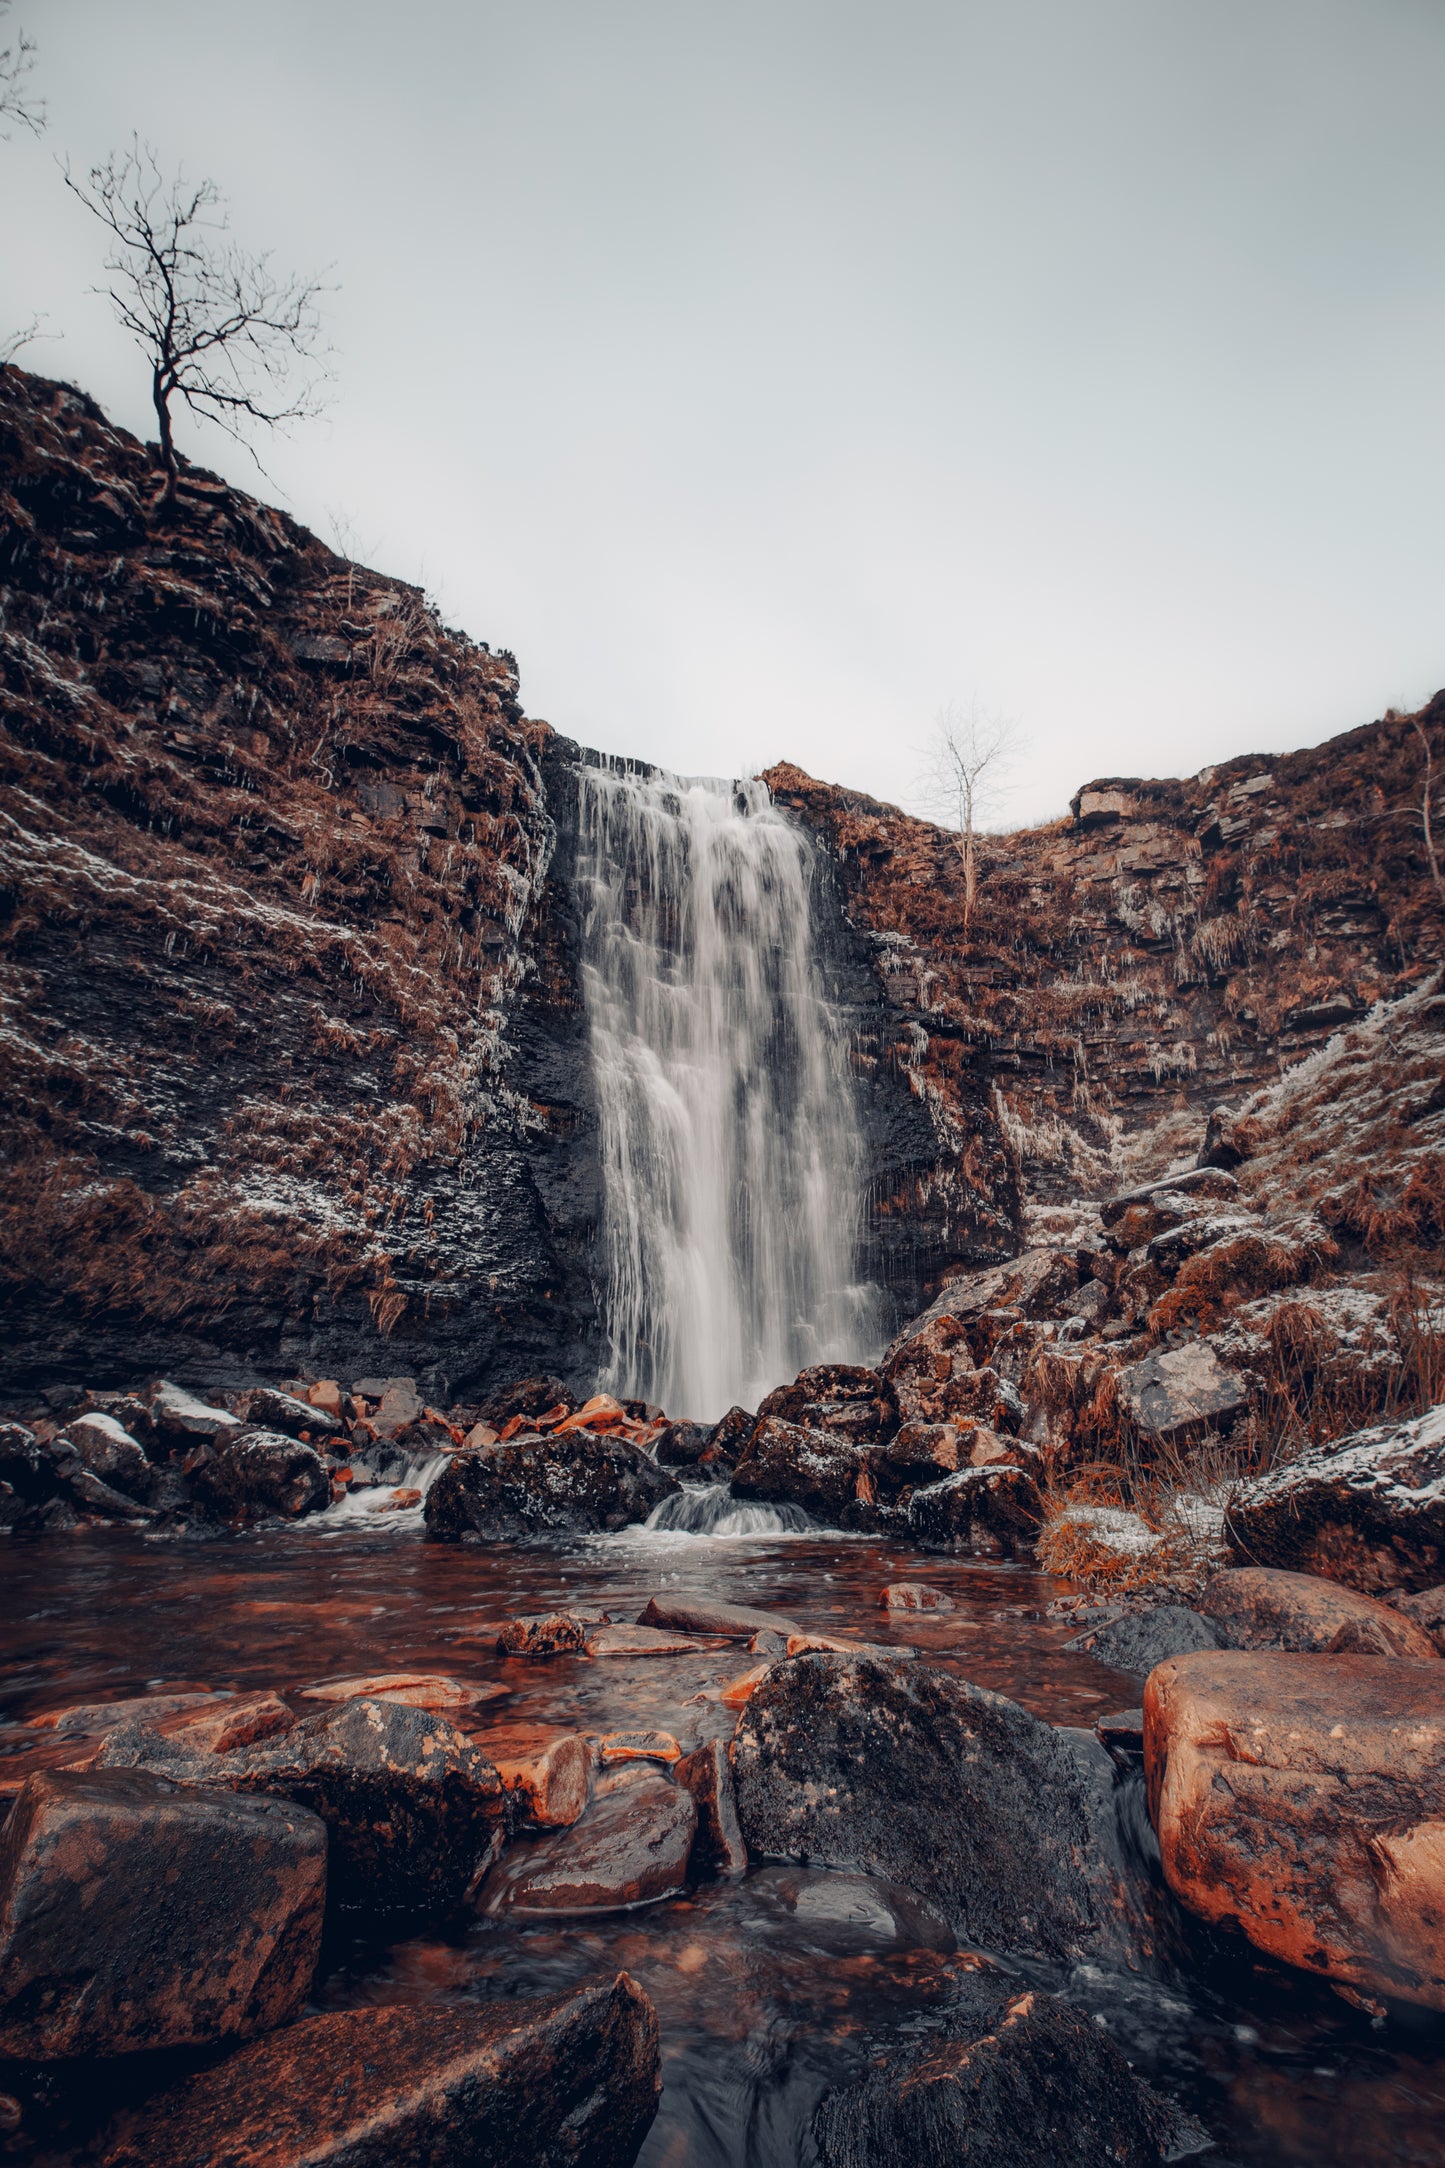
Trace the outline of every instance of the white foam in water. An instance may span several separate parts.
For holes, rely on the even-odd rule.
[[[330,1536],[368,1524],[390,1531],[417,1531],[423,1528],[425,1496],[447,1462],[446,1454],[429,1452],[410,1461],[397,1484],[379,1484],[358,1489],[347,1488],[343,1496],[323,1513],[303,1520],[297,1526]],[[398,1490],[414,1489],[421,1492],[421,1501],[413,1506],[392,1509],[390,1503]]]
[[[801,1508],[790,1504],[775,1505],[736,1500],[727,1485],[691,1485],[665,1499],[653,1508],[646,1521],[600,1540],[613,1545],[656,1539],[734,1540],[764,1537],[771,1538],[820,1533],[817,1526]]]
[[[809,1363],[866,1361],[876,1350],[878,1291],[858,1281],[865,1162],[845,1036],[825,994],[815,951],[812,904],[815,870],[811,840],[774,806],[763,783],[686,779],[606,761],[579,769],[578,887],[583,901],[583,982],[598,1103],[608,1272],[606,1315],[611,1351],[603,1388],[703,1421],[758,1398]]]

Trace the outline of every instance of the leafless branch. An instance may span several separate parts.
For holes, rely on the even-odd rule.
[[[35,66],[36,46],[23,30],[17,30],[14,43],[0,49],[0,138],[8,139],[12,123],[25,127],[38,136],[43,132],[46,120],[46,102],[33,100],[27,88],[27,80]],[[13,0],[0,0],[0,19],[9,14]]]
[[[129,150],[92,169],[83,184],[66,168],[65,183],[108,231],[114,245],[105,265],[114,282],[105,289],[119,319],[148,357],[166,481],[163,503],[174,502],[178,472],[172,429],[171,402],[178,396],[192,412],[226,430],[256,456],[242,430],[248,421],[278,428],[317,411],[320,376],[315,373],[294,388],[289,380],[297,362],[316,360],[321,333],[318,299],[325,289],[317,278],[281,277],[271,270],[269,253],[250,255],[230,240],[227,212],[215,183],[164,175],[156,151],[135,137]]]
[[[40,338],[52,339],[59,335],[42,333],[40,326],[45,320],[43,312],[32,317],[28,324],[0,338],[0,366],[10,365],[27,345]]]
[[[1020,747],[1015,728],[1010,720],[987,716],[974,707],[964,711],[952,703],[939,713],[918,782],[919,797],[954,834],[964,872],[964,932],[968,930],[976,901],[978,868],[977,838],[981,827],[997,807],[1008,767]]]
[[[1419,815],[1427,859],[1438,900],[1445,909],[1445,880],[1442,875],[1433,834],[1433,752],[1428,735],[1418,717],[1412,717],[1412,724],[1424,752],[1424,777]]]

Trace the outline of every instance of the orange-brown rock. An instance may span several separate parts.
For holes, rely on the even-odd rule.
[[[653,1769],[619,1772],[596,1797],[575,1827],[513,1846],[484,1882],[479,1902],[484,1913],[515,1911],[562,1915],[614,1909],[652,1901],[684,1887],[699,1814],[691,1794]]]
[[[300,1699],[340,1703],[364,1697],[444,1713],[467,1711],[508,1696],[512,1688],[499,1682],[463,1681],[439,1674],[399,1672],[323,1681],[301,1690]]]
[[[637,1619],[640,1625],[675,1628],[722,1638],[748,1639],[758,1632],[772,1630],[785,1636],[800,1629],[795,1621],[773,1612],[701,1597],[660,1595],[652,1597]]]
[[[674,1781],[692,1796],[699,1817],[692,1855],[693,1870],[706,1874],[729,1876],[745,1872],[749,1860],[738,1820],[729,1752],[723,1740],[712,1739],[679,1761],[674,1768]]]
[[[956,1607],[952,1598],[943,1591],[926,1584],[914,1582],[898,1582],[885,1587],[880,1593],[879,1602],[881,1607],[906,1611],[943,1613],[953,1611]]]
[[[670,1732],[658,1729],[617,1730],[603,1735],[598,1742],[599,1757],[606,1765],[634,1761],[659,1761],[670,1763],[677,1761],[681,1754],[680,1744]]]
[[[1180,1900],[1209,1921],[1236,1924],[1256,1946],[1275,1958],[1324,1976],[1368,2003],[1393,1999],[1445,2010],[1445,1675],[1436,1662],[1417,1665],[1377,1656],[1218,1651],[1170,1659],[1150,1674],[1144,1697],[1146,1772],[1166,1880]]]
[[[1197,1607],[1213,1624],[1224,1647],[1380,1655],[1420,1662],[1436,1659],[1436,1647],[1423,1627],[1391,1606],[1318,1576],[1273,1569],[1247,1567],[1221,1572],[1211,1580]]]
[[[593,1658],[662,1657],[701,1652],[703,1645],[695,1639],[675,1632],[636,1625],[610,1624],[597,1628],[589,1633],[586,1643],[586,1653]]]
[[[650,2001],[624,1972],[615,1981],[536,2001],[460,1998],[444,2009],[400,2006],[331,2013],[304,2020],[155,2098],[112,2133],[103,2168],[397,2168],[401,2161],[442,2168],[538,2168],[565,2160],[595,2168],[630,2168],[656,2109],[661,2087],[657,2019]]]
[[[85,2055],[114,2055],[242,2038],[295,2017],[305,1999],[319,1954],[327,1871],[327,1832],[317,1816],[286,1800],[242,1798],[228,1791],[185,1789],[138,1770],[37,1773],[25,1785],[0,1840],[0,2056],[49,2060]]]
[[[270,1691],[253,1695],[229,1697],[219,1705],[169,1717],[157,1727],[163,1735],[194,1752],[224,1753],[268,1740],[289,1729],[295,1721],[292,1710],[278,1695]]]
[[[594,1755],[590,1742],[581,1734],[517,1725],[487,1731],[478,1744],[497,1769],[505,1788],[517,1798],[527,1819],[542,1826],[569,1827],[584,1813],[591,1794]]]

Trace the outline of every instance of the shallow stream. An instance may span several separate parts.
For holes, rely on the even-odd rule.
[[[698,1593],[782,1612],[818,1629],[911,1643],[929,1660],[1014,1698],[1048,1721],[1081,1726],[1138,1700],[1139,1684],[1063,1647],[1071,1628],[1043,1614],[1061,1586],[1028,1569],[913,1554],[897,1546],[804,1531],[721,1537],[652,1528],[545,1549],[473,1549],[426,1544],[415,1516],[350,1513],[293,1529],[199,1543],[148,1541],[116,1530],[7,1543],[0,1634],[3,1726],[73,1703],[184,1685],[288,1690],[333,1675],[415,1667],[508,1684],[499,1716],[594,1731],[660,1725],[688,1744],[722,1727],[716,1702],[696,1699],[752,1663],[741,1646],[671,1659],[501,1659],[488,1627],[514,1612],[583,1607],[631,1620],[658,1591]],[[862,1877],[767,1865],[673,1902],[572,1922],[479,1920],[464,1933],[338,1951],[317,1990],[317,2006],[549,1992],[627,1968],[654,1999],[662,2024],[665,2092],[641,2168],[783,2168],[813,2159],[808,2129],[815,2101],[856,2059],[868,2033],[921,2022],[947,1995],[955,1944],[946,1926],[908,1893]],[[1164,1978],[1110,1977],[1090,1967],[1044,1981],[1090,2006],[1140,2069],[1189,2107],[1221,2141],[1205,2162],[1352,2168],[1438,2168],[1445,2160],[1445,2026],[1434,2020],[1374,2022],[1315,1983],[1254,1958],[1246,1946],[1182,1930],[1180,1959]],[[923,1578],[955,1598],[954,1613],[892,1621],[876,1602],[881,1586]],[[0,1768],[22,1737],[0,1728]]]

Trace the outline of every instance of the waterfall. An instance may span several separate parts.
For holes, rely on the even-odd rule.
[[[813,933],[814,860],[810,840],[774,806],[763,783],[686,779],[606,761],[579,769],[578,881],[583,910],[583,978],[600,1127],[609,1363],[604,1385],[695,1419],[714,1418],[735,1402],[749,1405],[810,1362],[866,1360],[875,1350],[877,1291],[858,1282],[864,1167],[856,1097],[843,1031],[824,994]]]

